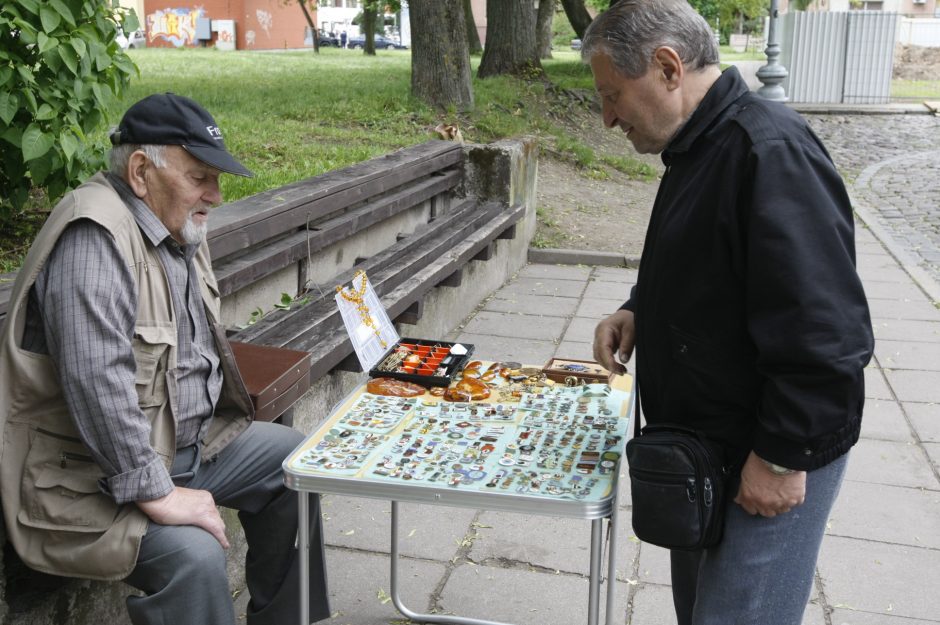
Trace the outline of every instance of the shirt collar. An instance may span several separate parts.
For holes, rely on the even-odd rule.
[[[197,246],[185,244],[181,245],[173,238],[164,224],[152,211],[133,191],[124,179],[108,171],[106,175],[109,182],[124,202],[131,212],[142,233],[150,242],[155,247],[165,243],[171,248],[179,249],[188,259],[196,253]]]
[[[732,66],[722,72],[722,73],[709,89],[699,105],[669,143],[663,153],[663,160],[668,166],[668,161],[675,155],[688,151],[696,140],[708,130],[718,116],[733,102],[748,92],[748,88],[736,67]]]

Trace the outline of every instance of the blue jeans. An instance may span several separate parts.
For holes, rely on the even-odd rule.
[[[812,588],[815,566],[829,515],[844,476],[848,456],[844,455],[828,465],[807,474],[805,502],[787,513],[770,518],[749,515],[733,501],[734,495],[730,490],[723,541],[714,548],[691,552],[672,550],[671,559],[673,597],[679,625],[800,625]]]

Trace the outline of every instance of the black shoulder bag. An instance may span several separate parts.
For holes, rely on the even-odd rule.
[[[698,550],[716,545],[722,539],[727,476],[732,472],[723,466],[721,450],[693,429],[681,425],[663,424],[647,425],[640,430],[640,415],[639,392],[637,387],[634,415],[634,437],[626,444],[632,499],[632,521],[635,534],[642,541],[671,549]]]

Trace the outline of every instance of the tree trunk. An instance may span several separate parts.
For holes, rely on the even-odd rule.
[[[297,0],[303,12],[309,28],[310,28],[314,52],[319,54],[319,39],[318,32],[310,14],[306,6],[306,0]]]
[[[538,55],[540,59],[552,59],[553,19],[555,12],[555,0],[540,0],[538,10],[536,21],[536,31]]]
[[[453,106],[460,111],[467,111],[473,108],[473,97],[470,64],[462,0],[410,0],[410,20],[412,35],[412,70],[411,87],[413,95],[435,107],[443,110]]]
[[[511,74],[531,76],[533,72],[541,74],[542,70],[536,46],[535,21],[536,15],[532,5],[532,0],[487,0],[487,27],[486,42],[478,73],[479,78],[503,74]]]
[[[463,0],[465,28],[467,33],[468,49],[470,55],[480,54],[482,51],[482,46],[472,10],[471,0]]]
[[[376,55],[374,39],[377,14],[377,10],[375,4],[366,3],[363,7],[362,32],[364,36],[364,55]]]
[[[585,32],[592,20],[592,18],[585,8],[584,0],[561,0],[563,6],[570,23],[579,38],[583,38]]]

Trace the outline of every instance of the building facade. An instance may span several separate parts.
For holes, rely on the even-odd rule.
[[[298,2],[285,3],[281,0],[143,0],[142,28],[146,28],[148,47],[208,47],[215,46],[226,49],[255,50],[306,48],[305,38],[308,23]],[[317,19],[316,9],[308,6],[308,10],[315,24]]]

